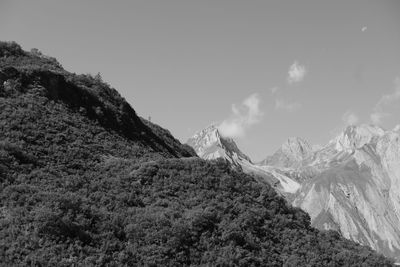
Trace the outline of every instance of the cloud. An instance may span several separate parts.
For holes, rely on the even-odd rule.
[[[379,112],[373,112],[372,114],[371,112],[370,118],[373,124],[378,125],[382,124],[383,119],[386,117],[390,116],[390,114],[389,113]]]
[[[361,29],[362,32],[364,32],[368,29],[367,26],[363,26]]]
[[[263,113],[260,109],[260,100],[258,94],[252,94],[244,100],[238,108],[234,103],[232,106],[232,113],[230,118],[225,120],[219,125],[218,129],[222,136],[233,138],[236,137],[241,137],[245,135],[247,129],[252,125],[259,123],[262,119]]]
[[[301,106],[301,104],[296,102],[288,102],[284,100],[280,99],[275,99],[275,109],[278,110],[284,110],[290,112],[294,111],[300,108]]]
[[[355,125],[359,122],[359,118],[355,113],[351,111],[347,111],[342,117],[343,122],[348,126],[351,125]]]
[[[300,82],[303,80],[307,72],[307,71],[304,65],[299,64],[296,60],[289,68],[287,81],[288,81],[289,84]]]
[[[392,92],[388,94],[384,94],[377,103],[374,108],[373,111],[370,116],[371,121],[375,124],[381,124],[384,118],[393,115],[387,110],[389,109],[400,100],[400,77],[396,77],[394,81],[395,87],[394,85],[394,89]]]

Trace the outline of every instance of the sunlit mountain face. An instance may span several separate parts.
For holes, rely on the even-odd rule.
[[[362,125],[358,126],[349,126],[336,137],[324,146],[315,148],[306,141],[300,138],[289,138],[275,153],[255,165],[248,157],[226,157],[235,153],[228,148],[218,144],[225,138],[220,136],[207,142],[202,141],[202,135],[197,134],[188,142],[202,158],[213,153],[201,153],[209,150],[213,152],[217,146],[219,152],[214,154],[213,158],[218,157],[225,158],[235,166],[240,166],[246,172],[254,175],[262,182],[268,183],[275,187],[290,203],[301,208],[310,214],[313,226],[325,230],[331,229],[339,231],[344,237],[369,246],[385,255],[399,259],[400,249],[400,127],[396,127],[392,130],[385,130],[375,125]],[[239,150],[235,144],[235,151]],[[207,128],[202,133],[208,132]]]

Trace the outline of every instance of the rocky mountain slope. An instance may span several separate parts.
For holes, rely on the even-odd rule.
[[[253,174],[261,182],[265,182],[272,186],[282,194],[295,193],[299,187],[299,183],[286,175],[282,174],[280,170],[274,167],[268,166],[262,166],[257,164],[253,164],[248,156],[243,153],[237,146],[233,139],[224,137],[220,134],[217,126],[212,125],[194,134],[186,143],[193,148],[199,157],[206,159],[213,159],[222,158],[237,168],[249,174]]]
[[[113,89],[98,76],[78,75],[65,71],[55,59],[44,56],[37,51],[25,52],[15,43],[0,42],[0,264],[6,266],[268,266],[391,266],[392,262],[368,248],[344,239],[332,231],[319,231],[310,226],[310,218],[305,212],[289,205],[270,186],[256,182],[254,178],[234,169],[222,160],[206,161],[194,156],[193,150],[181,144],[167,131],[138,117],[133,108]],[[229,143],[223,147],[233,147]]]
[[[236,166],[241,166],[240,161],[246,161],[251,162],[250,158],[240,151],[233,139],[229,138],[222,138],[216,126],[212,125],[197,133],[185,143],[192,147],[199,156],[204,159],[212,159],[223,158],[232,164]]]
[[[290,138],[274,154],[258,164],[253,164],[248,160],[238,160],[235,165],[240,165],[245,172],[264,178],[259,180],[269,183],[277,189],[290,202],[308,212],[311,217],[312,225],[320,229],[333,229],[338,231],[345,237],[371,247],[388,256],[399,260],[400,228],[399,214],[400,194],[400,160],[399,127],[392,131],[385,131],[375,125],[349,126],[334,139],[325,146],[314,149],[304,140],[299,138]],[[203,148],[194,146],[196,153]]]
[[[320,229],[334,229],[340,231],[345,237],[369,246],[386,255],[400,259],[400,156],[399,131],[387,131],[375,126],[362,125],[349,127],[335,139],[330,142],[327,146],[316,152],[314,156],[304,163],[318,170],[318,174],[310,180],[304,182],[293,203],[309,213],[314,226]]]
[[[308,142],[300,138],[296,137],[292,137],[287,140],[281,147],[280,149],[276,151],[273,155],[269,156],[264,160],[259,163],[259,165],[264,166],[273,166],[286,168],[290,167],[294,167],[310,156],[313,152],[312,148]]]

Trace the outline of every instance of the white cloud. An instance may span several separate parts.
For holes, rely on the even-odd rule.
[[[275,102],[275,109],[280,110],[284,110],[290,112],[294,111],[300,108],[301,106],[301,104],[296,102],[288,102],[282,99],[276,99]]]
[[[362,32],[368,31],[366,30],[368,29],[367,26],[363,26],[361,29]]]
[[[307,71],[304,65],[299,64],[296,60],[289,68],[287,81],[290,84],[298,82],[301,82],[304,78],[307,72]]]
[[[375,106],[370,116],[371,120],[374,124],[381,124],[384,118],[393,115],[387,110],[395,104],[400,100],[400,77],[396,77],[394,81],[395,86],[393,92],[382,96]]]
[[[370,118],[373,124],[378,125],[380,125],[385,117],[390,116],[390,114],[382,112],[373,112],[372,114],[371,112]]]
[[[342,117],[343,122],[347,125],[355,125],[359,122],[359,118],[355,113],[351,111],[347,111]]]
[[[218,128],[221,134],[226,137],[231,137],[231,138],[244,136],[246,131],[250,126],[260,122],[262,118],[263,114],[259,107],[260,103],[260,100],[257,94],[252,94],[242,102],[242,104],[238,107],[233,104],[232,107],[232,114],[230,118],[225,120],[220,124]]]

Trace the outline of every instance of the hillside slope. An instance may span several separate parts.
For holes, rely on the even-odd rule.
[[[320,232],[310,226],[310,218],[305,212],[290,206],[268,185],[259,183],[244,173],[231,169],[227,163],[217,160],[209,162],[193,156],[193,151],[182,145],[165,130],[140,119],[126,101],[98,77],[72,74],[64,70],[55,60],[36,53],[23,52],[17,44],[0,43],[0,262],[5,265],[62,266],[187,266],[191,265],[256,266],[391,266],[391,262],[367,248],[341,238],[335,231]]]

